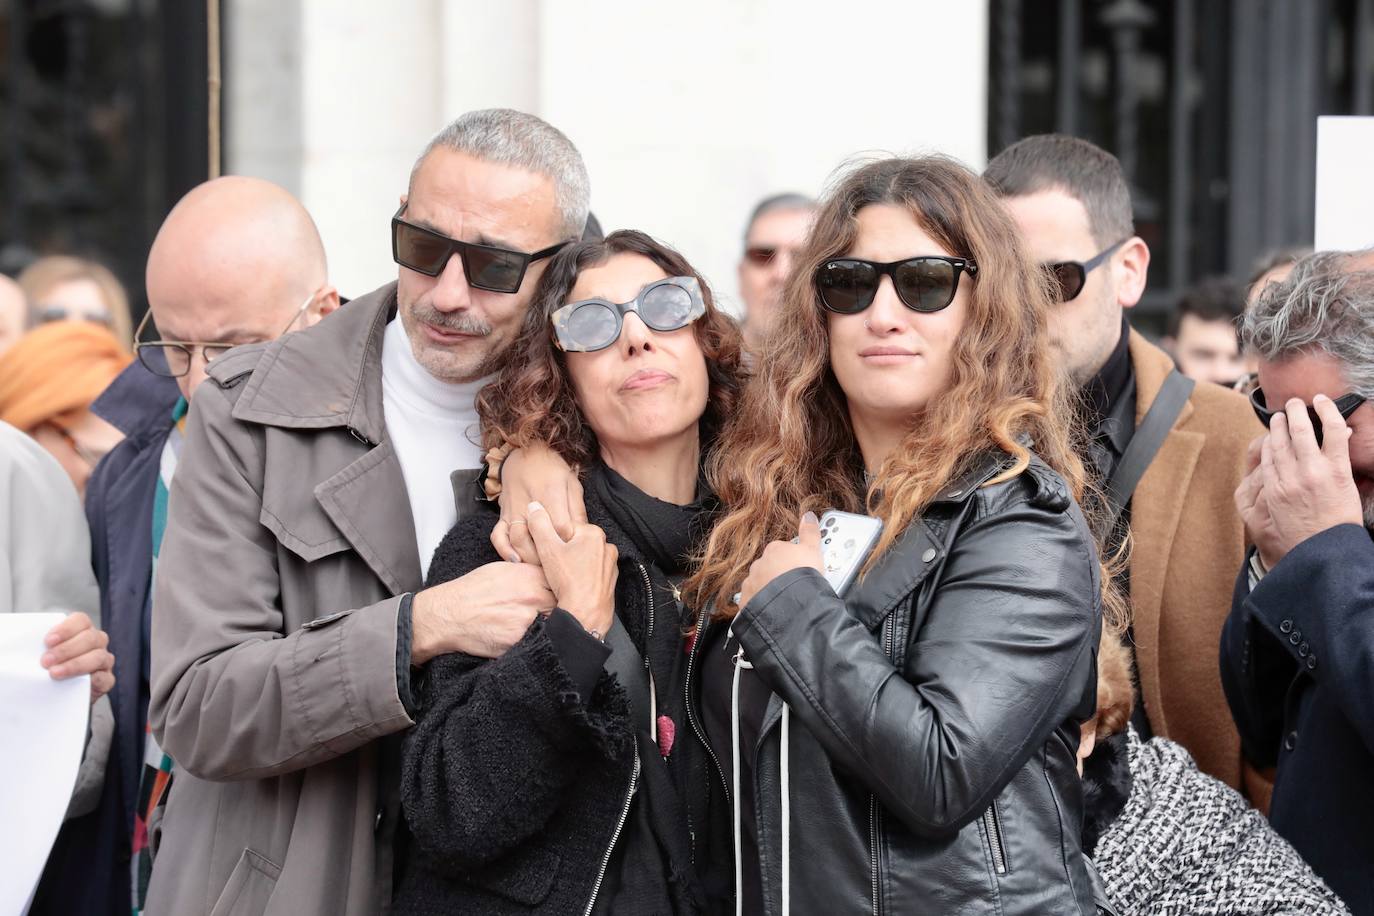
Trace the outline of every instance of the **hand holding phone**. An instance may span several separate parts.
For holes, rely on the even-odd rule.
[[[855,579],[879,538],[882,528],[881,520],[873,517],[829,509],[820,519],[823,574],[837,595],[842,596]]]
[[[748,576],[735,600],[740,607],[745,606],[754,595],[779,575],[796,568],[811,567],[822,573],[838,595],[842,595],[857,575],[881,533],[881,522],[875,518],[830,509],[819,521],[811,511],[804,514],[800,522],[797,537],[788,542],[775,541],[766,546],[763,553],[752,565]]]

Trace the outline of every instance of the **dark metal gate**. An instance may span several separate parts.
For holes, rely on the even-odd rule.
[[[1201,277],[1224,272],[1243,279],[1256,258],[1270,249],[1312,243],[1317,119],[1320,114],[1374,114],[1374,0],[990,0],[990,53],[989,156],[1024,135],[1047,132],[1070,133],[1090,139],[1119,156],[1132,185],[1138,233],[1150,244],[1153,256],[1149,290],[1134,317],[1156,330],[1184,287]]]
[[[189,188],[205,178],[207,158],[206,6],[197,0],[0,0],[0,229],[0,270],[13,273],[36,254],[69,253],[92,257],[109,265],[127,286],[136,313],[144,307],[143,268],[149,244],[168,208]]]

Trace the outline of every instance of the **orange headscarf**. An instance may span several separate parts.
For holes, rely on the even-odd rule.
[[[95,323],[76,321],[60,321],[40,326],[26,334],[0,358],[0,419],[28,433],[44,422],[76,410],[86,409],[133,359],[109,330]]]

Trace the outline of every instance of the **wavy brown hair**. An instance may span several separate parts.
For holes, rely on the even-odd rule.
[[[1051,302],[1046,275],[1030,262],[1014,223],[990,188],[967,168],[949,158],[889,158],[864,164],[843,175],[820,205],[813,227],[786,287],[777,320],[758,361],[756,371],[707,466],[708,478],[726,509],[707,541],[698,571],[683,585],[688,601],[699,607],[713,601],[720,617],[738,612],[729,600],[768,541],[793,537],[800,512],[829,508],[865,512],[884,520],[883,534],[868,563],[874,563],[944,487],[990,449],[1006,452],[1013,461],[992,483],[1022,474],[1030,462],[1029,440],[1041,458],[1064,477],[1076,499],[1082,500],[1086,486],[1084,466],[1075,451],[1074,402],[1067,378],[1052,362],[1046,328]],[[972,258],[977,264],[964,326],[953,349],[949,387],[914,417],[900,448],[883,463],[869,489],[843,392],[830,367],[828,326],[813,280],[820,263],[851,250],[858,233],[856,215],[868,205],[890,204],[909,211],[924,231],[953,255]],[[1110,621],[1122,620],[1122,603],[1110,593],[1104,596]]]
[[[617,254],[635,254],[650,259],[669,276],[688,276],[698,279],[706,310],[691,326],[705,359],[709,384],[706,408],[701,421],[701,441],[704,454],[736,407],[744,375],[740,332],[735,320],[716,307],[708,284],[680,253],[640,231],[621,229],[599,240],[580,241],[562,250],[552,260],[541,279],[521,329],[503,367],[491,384],[484,387],[476,398],[486,448],[506,444],[521,448],[538,442],[550,446],[573,467],[585,467],[599,455],[595,434],[583,419],[568,373],[566,356],[556,345],[551,315],[565,304],[583,269],[600,266]]]

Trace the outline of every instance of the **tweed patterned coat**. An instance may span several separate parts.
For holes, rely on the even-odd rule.
[[[1143,743],[1132,729],[1128,734],[1129,765],[1132,784],[1124,809],[1099,839],[1093,858],[1111,899],[1122,916],[1349,916],[1349,911],[1285,840],[1238,793],[1200,770],[1182,746],[1161,737]]]

